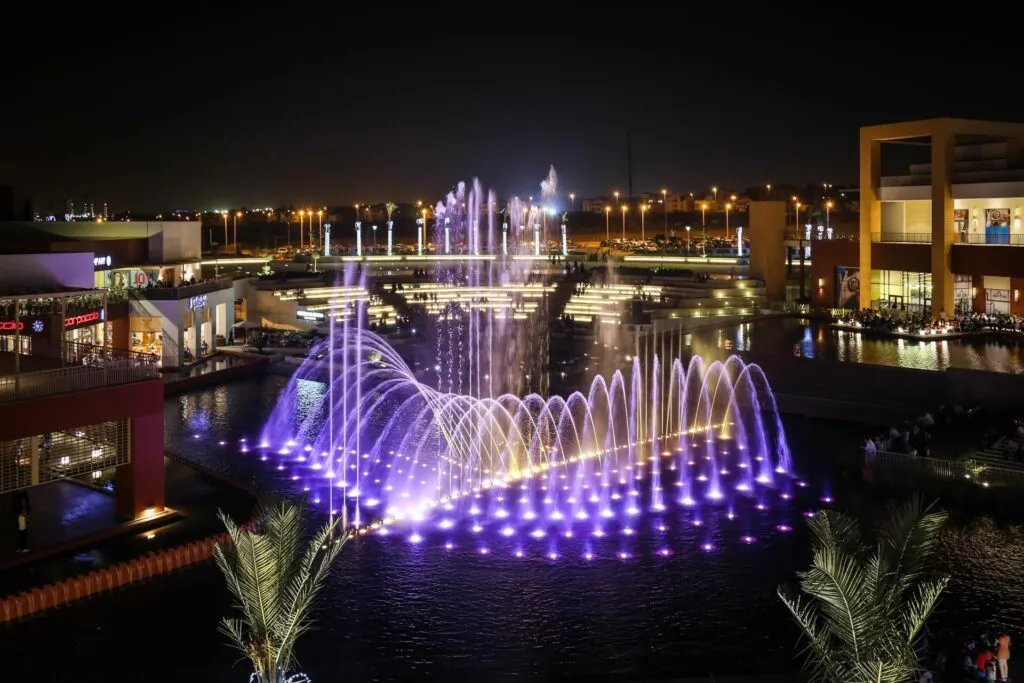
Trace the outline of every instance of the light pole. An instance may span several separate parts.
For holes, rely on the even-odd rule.
[[[303,250],[304,246],[303,221],[304,214],[304,210],[299,210],[299,228],[298,230],[300,238],[300,252]]]
[[[377,225],[373,223],[372,227],[373,237],[373,244],[374,252],[376,252],[376,237]]]
[[[574,209],[574,204],[575,196],[574,192],[569,194],[570,202],[570,212],[575,210]]]
[[[228,242],[228,222],[227,211],[221,211],[224,223],[224,235],[225,237],[224,246],[225,250]]]
[[[626,237],[626,214],[628,209],[628,205],[622,203],[621,207],[622,217],[622,240],[625,241]]]
[[[233,240],[236,254],[240,253],[239,251],[237,237],[237,220],[243,215],[241,211],[235,212],[233,223],[233,235],[234,239]]]
[[[706,255],[706,244],[707,240],[706,221],[706,215],[707,203],[702,201],[701,205],[702,227],[702,250],[705,257]]]
[[[685,228],[687,236],[687,254],[689,255],[691,251],[690,240],[690,236],[691,226],[687,225]]]
[[[665,224],[664,228],[664,232],[667,239],[668,233],[668,216],[667,193],[667,189],[662,189],[663,200],[664,218]]]
[[[645,214],[648,208],[647,204],[640,204],[641,222],[641,241],[645,243]]]
[[[826,218],[826,230],[830,230],[830,211],[833,206],[833,201],[829,200],[825,202]]]
[[[731,203],[727,202],[725,205],[725,237],[727,241],[729,238],[729,212],[732,207]]]
[[[714,201],[717,207],[717,194],[718,190],[717,186],[713,186],[712,189]]]
[[[318,243],[323,245],[323,226],[322,219],[323,213],[322,209],[317,211],[318,223]]]
[[[620,194],[619,191],[614,191],[613,193],[615,198],[616,204],[617,205],[619,205],[619,198]]]
[[[772,186],[769,182],[768,184],[766,184],[767,195],[767,199],[771,199],[771,194]]]
[[[610,242],[610,216],[611,206],[605,206],[606,220],[606,242]]]

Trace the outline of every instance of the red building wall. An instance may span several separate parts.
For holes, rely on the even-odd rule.
[[[147,509],[162,509],[164,505],[164,432],[163,417],[164,385],[163,380],[156,379],[29,400],[0,404],[0,441],[6,441],[103,422],[129,419],[129,443],[131,462],[118,468],[116,477],[117,509],[118,515],[128,519],[138,518]]]

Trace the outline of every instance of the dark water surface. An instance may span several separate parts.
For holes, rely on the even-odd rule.
[[[838,330],[826,324],[794,318],[775,318],[694,332],[692,336],[693,349],[699,353],[718,350],[718,354],[731,351],[746,351],[796,354],[809,358],[905,367],[924,370],[969,369],[1018,374],[1024,372],[1024,345],[1010,338],[978,337],[955,340],[923,341],[887,338],[862,332]]]
[[[745,508],[730,522],[722,508],[702,510],[705,527],[693,527],[694,511],[670,511],[664,519],[671,531],[657,541],[649,534],[630,539],[628,561],[608,556],[587,563],[580,556],[580,546],[559,545],[560,559],[552,561],[539,552],[520,560],[495,539],[489,556],[478,553],[478,538],[455,535],[456,547],[446,552],[441,537],[428,535],[422,545],[410,545],[403,534],[362,539],[345,548],[321,602],[318,629],[301,640],[298,653],[313,681],[653,681],[717,673],[795,672],[794,645],[797,635],[774,591],[809,561],[802,512],[820,504],[818,497],[834,495],[838,507],[855,494],[853,483],[834,482],[834,454],[858,441],[859,429],[825,422],[785,420],[796,467],[808,483],[799,500],[784,505],[775,500],[765,512]],[[31,672],[34,680],[119,681],[246,681],[247,673],[216,629],[218,619],[230,612],[230,601],[212,564],[110,596],[87,601],[8,630],[0,647],[11,680]],[[229,447],[243,437],[254,438],[286,380],[267,376],[168,399],[166,422],[168,449],[236,479],[256,482],[262,490],[290,492],[294,485],[257,458]],[[955,522],[943,542],[943,559],[955,576],[934,625],[959,631],[972,624],[1024,628],[1024,532],[983,518]],[[792,525],[793,532],[778,533],[778,524]],[[715,552],[702,552],[704,542],[714,542]],[[31,658],[20,656],[25,650],[45,653]],[[663,558],[657,551],[668,546],[673,554]],[[742,535],[757,537],[745,544]]]

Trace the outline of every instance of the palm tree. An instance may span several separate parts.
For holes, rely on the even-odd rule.
[[[894,507],[873,541],[867,541],[856,519],[835,511],[820,511],[808,520],[812,536],[812,569],[799,574],[801,595],[794,596],[781,586],[778,594],[795,619],[807,643],[806,667],[813,681],[855,683],[903,683],[917,680],[919,669],[915,643],[950,577],[933,574],[932,567],[940,530],[948,515],[924,505],[916,498]]]
[[[280,501],[260,508],[253,524],[241,527],[221,511],[220,516],[230,538],[216,545],[213,551],[215,559],[236,602],[241,618],[224,618],[220,629],[253,665],[253,683],[286,683],[290,672],[296,667],[294,652],[295,641],[312,626],[312,607],[333,561],[351,534],[347,531],[337,533],[338,519],[325,525],[304,542],[304,506],[300,503]]]

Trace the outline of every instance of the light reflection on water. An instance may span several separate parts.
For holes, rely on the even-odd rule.
[[[309,670],[321,673],[346,669],[356,680],[407,680],[429,673],[441,680],[497,680],[504,676],[597,681],[654,679],[689,674],[792,671],[795,634],[773,591],[808,563],[806,531],[800,520],[792,520],[793,534],[771,534],[768,523],[753,518],[749,529],[759,542],[746,546],[715,535],[718,552],[702,553],[688,531],[677,537],[669,560],[641,551],[628,561],[581,562],[579,555],[552,563],[539,556],[521,560],[496,543],[490,556],[480,556],[472,537],[454,537],[456,552],[445,552],[441,535],[426,538],[422,545],[410,545],[403,534],[364,540],[347,549],[328,589],[319,627],[303,649],[303,663]],[[252,454],[242,455],[236,446],[240,438],[255,439],[287,380],[272,375],[169,399],[166,405],[167,448],[215,470],[273,493],[294,493],[294,484]],[[1024,534],[1019,527],[999,526],[983,517],[953,523],[942,539],[942,559],[954,577],[932,627],[938,631],[963,633],[977,626],[1024,629]],[[857,439],[858,430],[827,423],[786,419],[787,434],[798,471],[808,476],[816,490],[830,492],[831,467],[821,445]],[[310,409],[323,387],[313,382],[300,388],[301,404]],[[734,658],[737,638],[743,641],[744,660]],[[644,539],[636,538],[633,549],[644,550]],[[682,516],[668,527],[683,529]],[[180,595],[163,598],[178,605]],[[742,339],[732,330],[725,339]]]
[[[925,370],[944,370],[950,368],[982,370],[1018,374],[1024,372],[1024,345],[1011,341],[997,341],[990,337],[981,339],[924,341],[882,338],[847,330],[837,330],[825,324],[792,318],[776,318],[710,330],[699,330],[686,335],[683,343],[703,355],[722,356],[724,352],[747,351],[771,353],[799,353],[802,357],[838,361],[897,366]]]

